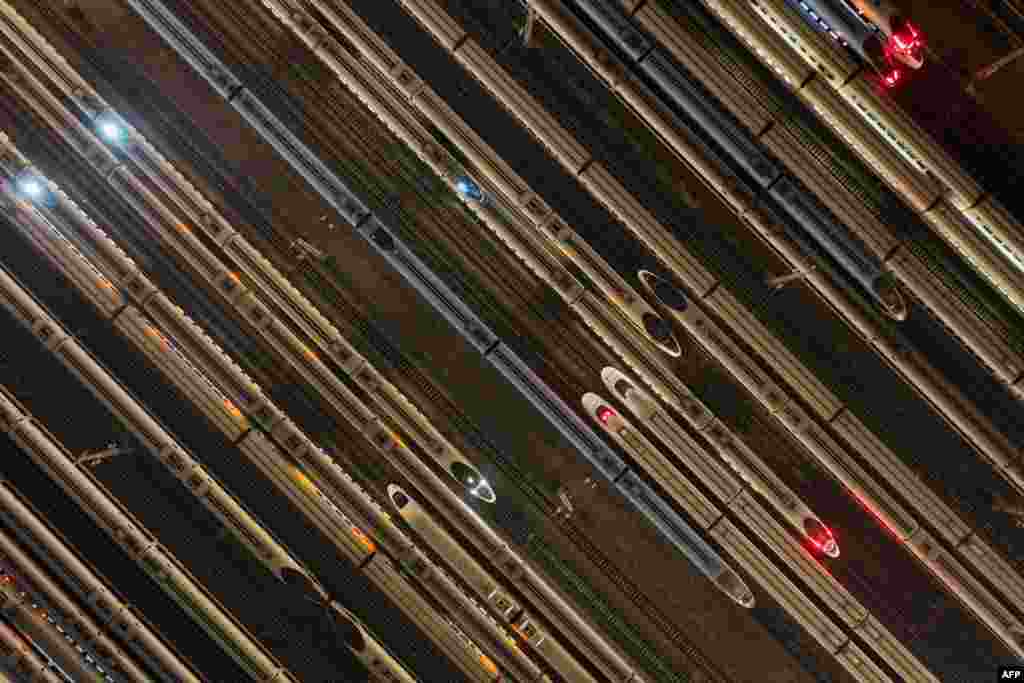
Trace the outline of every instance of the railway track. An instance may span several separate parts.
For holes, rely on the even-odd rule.
[[[603,554],[579,528],[555,516],[556,505],[551,494],[511,458],[506,457],[394,345],[353,306],[347,305],[346,316],[366,342],[362,352],[382,358],[414,385],[423,396],[443,407],[455,427],[479,449],[487,454],[515,484],[537,512],[557,526],[570,542],[629,599],[635,602],[638,608],[693,665],[702,677],[696,680],[727,681],[725,676],[646,595]],[[90,73],[85,74],[94,82],[113,81],[115,88],[132,94],[132,105],[163,138],[185,156],[196,170],[224,196],[246,197],[245,202],[261,195],[241,175],[223,171],[228,165],[223,158],[210,158],[214,146],[201,144],[202,136],[197,136],[192,123],[154,86],[119,69],[116,61],[105,56],[80,35],[77,26],[52,7],[43,5],[36,8],[51,25],[60,28],[62,35],[84,59]],[[672,682],[688,680],[675,673],[648,648],[638,651],[644,642],[611,607],[598,600],[592,604],[606,615],[603,621],[618,624],[616,636],[654,670],[660,673],[659,679]],[[281,251],[287,250],[288,240],[260,215],[267,209],[249,204],[246,219],[264,241]],[[571,582],[574,594],[584,591],[590,601],[596,601],[597,595],[580,576],[561,562],[558,573]],[[313,277],[315,288],[322,292],[336,289],[330,275],[319,272]],[[529,547],[539,553],[542,547],[548,555],[535,559],[553,558],[553,552],[543,540],[534,535]],[[553,568],[551,559],[542,563]]]
[[[605,559],[607,559],[606,557]]]
[[[704,15],[697,5],[671,0],[672,16],[687,29],[689,37],[712,53],[744,90],[775,116],[785,119],[801,130],[806,150],[832,171],[837,181],[850,191],[858,201],[883,223],[904,226],[908,247],[945,280],[967,306],[1012,348],[1024,351],[1024,336],[1013,322],[1020,320],[1019,314],[981,278],[968,268],[876,177],[863,168],[863,164],[814,117],[802,112],[802,107],[755,58],[736,45],[733,36]],[[447,0],[443,6],[473,30],[475,37],[498,59],[496,46],[507,43],[507,36],[494,28],[514,23],[522,8],[516,3],[504,3],[501,10],[510,18],[508,22],[485,21],[486,9],[478,2],[470,10],[462,0]],[[536,73],[510,54],[499,60],[505,68],[527,82],[536,82]],[[543,50],[550,60],[563,48],[541,28],[536,31],[537,50]],[[598,148],[604,145],[588,137],[563,109],[558,108],[559,120],[579,138]],[[580,67],[571,57],[558,60],[559,68],[567,74]],[[732,287],[742,285],[724,271],[721,278]],[[622,131],[636,145],[637,138],[627,130]],[[555,105],[550,98],[541,98],[548,107]],[[625,175],[618,179],[628,185]]]
[[[574,524],[556,514],[558,504],[552,495],[536,484],[531,476],[484,435],[482,431],[438,389],[424,373],[418,368],[354,307],[338,298],[332,298],[332,304],[345,310],[346,319],[358,330],[364,344],[360,350],[384,359],[393,370],[415,387],[416,391],[435,405],[442,407],[447,418],[477,451],[487,455],[517,487],[531,504],[553,524],[557,525],[570,542],[619,588],[664,634],[684,655],[697,663],[709,681],[728,681],[722,673],[653,602],[635,583],[631,580]],[[560,575],[573,571],[560,561],[555,562],[553,552],[539,536],[532,536],[527,544],[531,556],[549,566],[561,564]],[[306,274],[316,291],[326,291],[321,287],[332,287],[332,278],[317,269],[316,275]],[[588,600],[594,600],[596,593],[587,592]],[[584,581],[577,576],[573,579],[579,584]],[[582,588],[576,588],[574,592],[581,596]],[[619,639],[624,648],[629,644]]]

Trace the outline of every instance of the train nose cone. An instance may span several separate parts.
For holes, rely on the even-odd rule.
[[[387,492],[388,496],[392,501],[396,508],[400,510],[404,508],[410,501],[409,497],[404,492],[401,488],[394,484],[390,484],[387,488]]]
[[[897,61],[913,70],[918,70],[923,66],[924,62],[923,52],[917,51],[905,52],[898,53],[894,56]]]
[[[493,489],[486,480],[482,480],[479,484],[470,491],[470,494],[488,503],[494,503],[496,500],[496,495]]]
[[[651,313],[644,313],[642,317],[643,327],[650,337],[659,343],[665,345],[674,345],[674,340],[672,336],[672,328],[664,319]]]
[[[638,271],[638,276],[642,284],[664,305],[676,311],[682,312],[686,310],[688,306],[688,302],[685,296],[680,289],[671,283],[646,270]]]
[[[836,558],[840,556],[840,551],[837,542],[831,539],[823,545],[822,550],[825,555],[831,558]]]
[[[468,490],[471,495],[486,502],[492,503],[496,501],[496,496],[493,490],[487,481],[477,470],[466,463],[461,461],[455,461],[450,464],[450,472],[459,483]]]
[[[358,653],[363,652],[368,646],[362,630],[348,611],[342,608],[336,603],[332,602],[326,610],[336,637],[348,648]]]

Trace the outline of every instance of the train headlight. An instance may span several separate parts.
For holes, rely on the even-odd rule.
[[[451,462],[450,469],[451,474],[468,490],[471,495],[484,501],[492,503],[496,501],[496,496],[491,486],[486,480],[476,469],[461,461]]]
[[[39,198],[45,190],[41,182],[34,178],[25,178],[19,184],[19,189],[28,197],[34,199]]]
[[[327,608],[327,613],[335,633],[348,648],[357,653],[363,653],[367,647],[367,642],[361,628],[352,614],[332,601]]]
[[[32,169],[28,169],[15,177],[14,186],[19,194],[33,203],[50,205],[54,202],[49,188],[47,179],[42,176]]]
[[[496,495],[489,483],[485,479],[481,479],[477,485],[470,490],[471,495],[486,502],[492,503],[496,501]]]
[[[456,190],[464,197],[469,200],[479,202],[483,201],[484,195],[481,189],[472,179],[467,176],[462,176],[456,179],[455,184]]]
[[[682,312],[686,310],[688,306],[687,298],[679,288],[671,283],[646,270],[639,270],[638,277],[641,282],[662,304],[675,311]]]
[[[102,139],[111,144],[119,144],[125,139],[125,128],[114,112],[106,111],[98,115],[94,120],[95,129]]]
[[[393,484],[390,484],[387,489],[390,497],[397,509],[401,510],[410,502],[408,496],[398,487]]]
[[[808,517],[803,524],[804,530],[812,544],[825,555],[832,558],[838,557],[840,553],[838,544],[835,539],[833,534],[826,526],[816,519],[812,517]]]

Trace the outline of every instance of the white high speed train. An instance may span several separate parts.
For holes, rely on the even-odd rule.
[[[733,441],[728,448],[719,448],[717,452],[736,474],[748,485],[763,497],[802,535],[818,550],[830,558],[837,558],[840,554],[839,545],[831,531],[810,508],[777,477],[754,452],[739,441]],[[651,395],[637,385],[632,379],[616,368],[608,367],[602,371],[602,378],[607,388],[619,398],[643,424],[647,424],[666,445],[675,447],[690,440],[667,411],[657,403]],[[708,431],[709,438],[720,445],[723,438],[729,439],[717,425]]]

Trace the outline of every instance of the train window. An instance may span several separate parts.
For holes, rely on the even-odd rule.
[[[406,494],[400,490],[395,489],[391,493],[391,497],[395,505],[399,509],[403,509],[410,501]]]
[[[661,317],[649,312],[647,312],[642,315],[643,326],[645,330],[652,339],[662,344],[667,344],[673,340],[671,325]]]
[[[455,478],[467,488],[472,488],[476,486],[482,478],[476,470],[465,463],[456,461],[450,465],[450,471]]]
[[[668,282],[652,275],[649,282],[650,287],[662,303],[676,311],[684,311],[688,308],[688,303],[686,298],[679,289]]]

